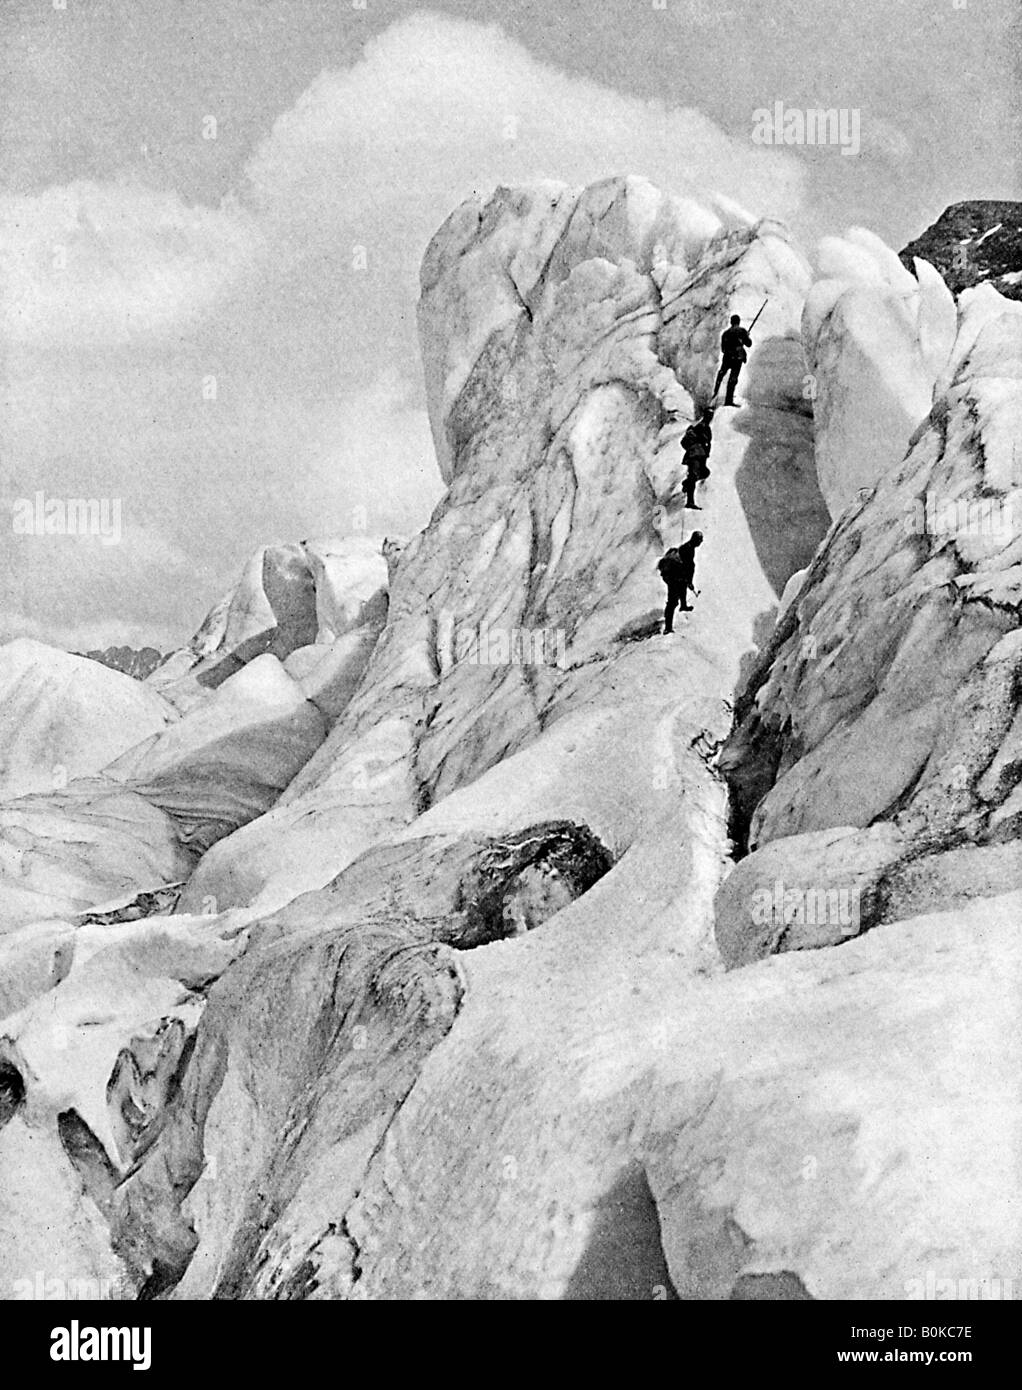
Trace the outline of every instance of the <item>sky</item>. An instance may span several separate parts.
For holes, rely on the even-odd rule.
[[[507,184],[551,177],[575,185],[618,173],[643,174],[668,190],[693,182],[787,221],[810,256],[819,237],[864,224],[899,249],[957,199],[1020,197],[1019,21],[1014,0],[434,0],[428,8],[406,0],[3,0],[0,16],[0,642],[22,634],[76,649],[123,643],[170,648],[185,642],[258,545],[315,536],[416,531],[442,494],[429,433],[415,327],[419,261],[432,234],[462,199]],[[863,148],[851,159],[834,147],[773,149],[753,142],[754,110],[775,104],[857,109]],[[15,534],[16,505],[41,493],[44,499],[88,498],[118,509],[116,544],[97,536]]]

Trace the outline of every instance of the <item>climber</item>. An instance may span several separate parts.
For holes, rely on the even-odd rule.
[[[724,376],[728,376],[725,406],[735,406],[734,394],[741,368],[747,359],[746,348],[752,348],[752,340],[747,330],[742,327],[739,315],[732,315],[729,328],[724,331],[721,338],[722,361],[714,389],[714,398],[718,394]]]
[[[670,548],[658,563],[658,570],[669,591],[664,616],[664,635],[672,633],[675,610],[692,611],[686,601],[688,592],[698,593],[694,586],[695,551],[703,540],[702,532],[695,531],[689,539],[680,546]]]
[[[686,509],[701,510],[695,502],[695,487],[711,475],[707,462],[712,444],[712,430],[713,410],[707,406],[699,420],[693,423],[686,431],[681,441],[684,452],[683,459],[687,472],[682,488],[686,499],[685,504]]]

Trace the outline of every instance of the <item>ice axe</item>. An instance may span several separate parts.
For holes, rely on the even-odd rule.
[[[751,332],[766,306],[768,302],[768,298],[766,298],[763,304],[752,321],[747,331],[751,334]]]

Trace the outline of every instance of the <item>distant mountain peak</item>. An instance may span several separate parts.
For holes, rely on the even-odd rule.
[[[981,283],[988,283],[1007,298],[1022,299],[1022,201],[970,200],[950,205],[932,225],[900,252],[901,261],[911,270],[913,256],[928,260],[937,268],[955,294]]]
[[[165,655],[153,647],[145,647],[139,650],[126,646],[115,646],[105,649],[96,649],[76,654],[86,657],[139,680],[145,680],[165,659]]]

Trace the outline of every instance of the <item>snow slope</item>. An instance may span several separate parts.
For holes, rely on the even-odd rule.
[[[161,697],[138,681],[93,661],[25,638],[0,646],[0,800],[62,787],[76,777],[92,775],[133,744],[163,730],[177,715]]]

